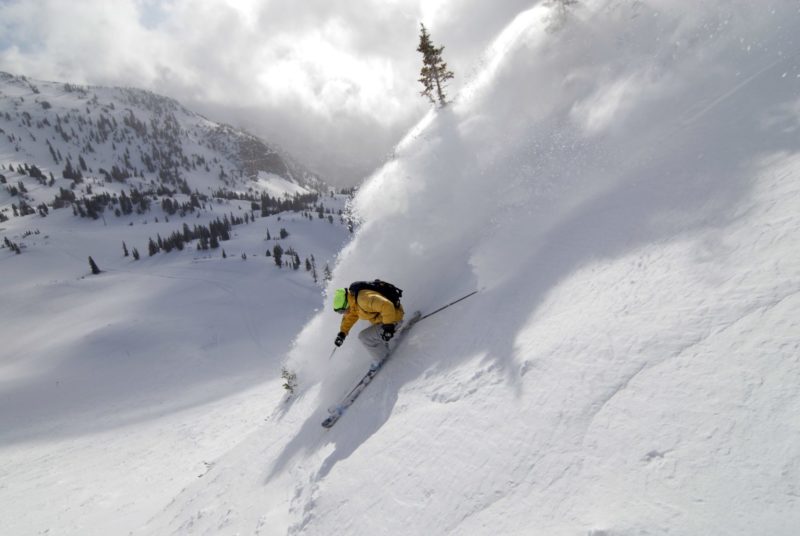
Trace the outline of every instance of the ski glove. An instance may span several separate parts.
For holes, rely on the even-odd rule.
[[[382,326],[383,330],[381,336],[384,341],[388,341],[391,340],[395,333],[395,324],[384,324]]]
[[[335,346],[340,347],[343,343],[347,335],[343,332],[339,332],[334,342]]]

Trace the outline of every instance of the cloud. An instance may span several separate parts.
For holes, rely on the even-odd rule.
[[[246,128],[284,147],[323,176],[337,184],[354,184],[380,163],[407,129],[425,113],[428,103],[418,95],[419,55],[416,51],[419,21],[426,23],[436,43],[446,45],[445,58],[457,75],[450,89],[455,93],[479,67],[482,50],[514,16],[536,2],[507,0],[499,6],[477,0],[445,0],[421,2],[409,0],[313,0],[295,1],[227,0],[82,0],[74,3],[61,0],[11,0],[0,5],[0,69],[41,79],[90,84],[137,86],[171,96],[211,118]]]

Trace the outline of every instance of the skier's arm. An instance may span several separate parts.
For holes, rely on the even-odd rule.
[[[347,335],[351,329],[359,319],[358,314],[352,306],[344,315],[341,322],[340,327],[340,331]]]

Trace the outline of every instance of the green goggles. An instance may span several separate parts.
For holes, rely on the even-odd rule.
[[[342,312],[346,310],[348,306],[347,294],[347,290],[344,288],[340,288],[335,291],[333,299],[333,307],[334,311],[338,312]]]

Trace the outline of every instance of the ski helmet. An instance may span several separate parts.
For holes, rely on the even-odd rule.
[[[335,291],[333,299],[333,309],[337,312],[343,312],[348,308],[347,291],[345,288],[340,288]]]

